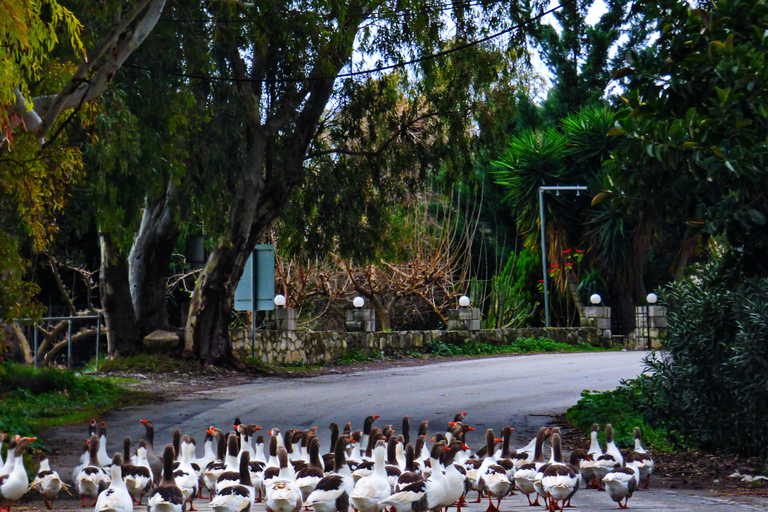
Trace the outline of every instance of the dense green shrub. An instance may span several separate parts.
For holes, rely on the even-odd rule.
[[[646,362],[655,375],[654,402],[651,407],[652,421],[658,425],[664,425],[678,443],[696,445],[706,449],[722,450],[748,456],[768,457],[768,365],[768,279],[748,276],[721,261],[716,261],[701,269],[695,277],[670,286],[664,295],[668,306],[669,331],[666,346],[668,353],[663,357],[650,357]]]
[[[567,417],[572,424],[584,432],[590,431],[592,424],[597,423],[602,427],[609,422],[613,425],[617,446],[624,448],[634,447],[634,427],[641,427],[644,447],[667,451],[670,447],[665,430],[651,427],[648,422],[653,418],[654,391],[657,386],[656,378],[646,375],[642,375],[635,379],[622,381],[621,385],[614,390],[601,392],[585,390],[577,404],[567,411]],[[604,430],[601,429],[600,437],[604,442]]]

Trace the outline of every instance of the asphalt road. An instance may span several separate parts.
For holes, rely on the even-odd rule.
[[[323,448],[327,449],[330,432],[326,427],[332,422],[342,425],[348,421],[358,430],[367,414],[379,414],[376,426],[393,424],[398,431],[404,414],[410,414],[413,435],[420,420],[429,419],[431,431],[443,431],[456,412],[467,412],[466,422],[478,429],[466,441],[475,449],[480,448],[485,429],[492,428],[498,433],[506,424],[516,428],[513,447],[527,443],[537,428],[552,421],[553,415],[564,411],[578,400],[583,389],[604,390],[615,388],[622,379],[635,377],[642,371],[644,352],[605,352],[505,357],[449,362],[431,365],[293,379],[257,378],[250,384],[190,394],[172,402],[119,409],[104,416],[109,428],[108,452],[119,451],[122,437],[129,434],[136,441],[145,435],[140,419],[151,418],[156,426],[156,445],[158,449],[170,440],[173,429],[178,428],[202,441],[204,429],[212,425],[228,430],[236,416],[246,423],[257,423],[267,431],[274,426],[282,429],[318,426]],[[663,489],[636,493],[629,506],[636,510],[768,510],[768,503],[757,499],[745,504],[710,496],[706,491],[692,496]],[[573,503],[582,510],[614,510],[617,506],[603,493],[587,490],[578,493]],[[530,510],[523,495],[504,499],[501,510]],[[76,432],[62,427],[50,434],[76,437]],[[86,432],[84,426],[82,435],[72,442],[73,456]],[[484,512],[484,505],[473,505],[468,512]]]

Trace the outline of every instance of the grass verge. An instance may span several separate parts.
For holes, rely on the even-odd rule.
[[[74,372],[52,368],[35,368],[2,361],[0,368],[0,431],[22,435],[34,434],[44,427],[83,421],[116,407],[146,402],[151,398],[150,394],[127,390],[121,387],[110,378],[83,376]]]

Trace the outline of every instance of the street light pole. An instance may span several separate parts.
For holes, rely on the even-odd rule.
[[[544,307],[545,305],[545,327],[550,328],[550,314],[548,290],[547,254],[546,249],[545,224],[544,203],[544,193],[548,191],[569,191],[574,190],[578,191],[587,190],[587,186],[558,186],[539,186],[539,210],[541,233],[542,261],[543,273]]]

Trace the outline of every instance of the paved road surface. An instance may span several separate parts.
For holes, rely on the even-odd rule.
[[[260,378],[249,384],[193,394],[172,402],[120,409],[105,416],[109,430],[109,454],[118,451],[123,436],[130,435],[135,441],[145,435],[138,419],[151,418],[156,426],[156,446],[160,447],[170,440],[173,429],[178,428],[202,440],[204,429],[213,424],[227,430],[236,416],[248,423],[257,423],[267,430],[275,426],[282,429],[318,426],[323,448],[327,449],[329,434],[327,426],[334,421],[341,425],[350,420],[357,430],[367,414],[380,414],[377,426],[393,424],[398,431],[403,415],[410,414],[413,434],[420,419],[429,419],[431,431],[443,431],[456,412],[468,411],[466,422],[478,429],[467,441],[474,448],[480,447],[485,428],[492,428],[498,433],[505,424],[515,427],[514,447],[526,443],[540,425],[549,423],[553,414],[563,412],[577,401],[583,389],[612,390],[622,379],[636,377],[642,370],[643,352],[604,352],[523,356],[457,361],[424,366],[342,374],[291,380]],[[638,494],[629,502],[634,510],[768,510],[766,502],[754,499],[750,505],[737,504],[702,493],[697,496],[652,489]],[[613,510],[617,507],[605,494],[590,490],[579,492],[574,502],[581,510]],[[78,441],[72,443],[74,454],[86,432],[85,426],[53,430],[52,435],[75,437]],[[521,495],[504,500],[501,511],[531,510]],[[469,512],[484,512],[485,506],[473,505]]]

